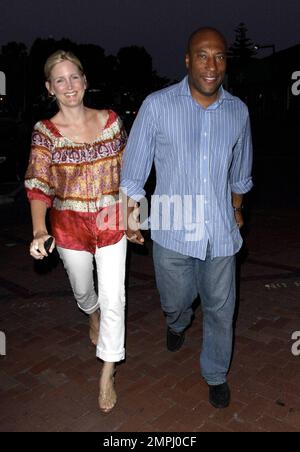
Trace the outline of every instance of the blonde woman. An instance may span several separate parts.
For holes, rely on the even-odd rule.
[[[30,160],[25,179],[25,184],[31,207],[33,227],[33,239],[30,246],[30,255],[37,260],[44,259],[47,255],[44,245],[49,236],[45,221],[47,209],[50,208],[51,235],[55,238],[49,250],[50,254],[56,246],[68,275],[78,307],[89,316],[90,328],[89,333],[91,341],[96,347],[96,356],[104,362],[99,381],[99,408],[104,413],[109,413],[116,404],[117,398],[114,383],[115,363],[124,359],[125,355],[124,343],[125,277],[126,241],[119,217],[119,184],[121,160],[127,137],[120,118],[112,110],[98,110],[87,108],[83,102],[87,83],[81,63],[75,55],[61,50],[54,53],[47,59],[44,69],[47,89],[50,96],[54,97],[59,109],[58,113],[49,120],[38,121],[33,130]],[[98,282],[98,296],[94,290],[93,271],[94,262],[96,263]],[[115,220],[109,227],[102,219],[113,212],[115,216]]]

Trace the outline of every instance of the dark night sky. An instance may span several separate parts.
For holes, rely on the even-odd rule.
[[[300,43],[300,0],[292,0],[170,0],[50,0],[46,2],[42,0],[1,0],[0,25],[0,45],[13,41],[20,41],[30,46],[36,37],[46,38],[50,36],[56,39],[65,37],[79,43],[92,43],[100,45],[106,50],[106,54],[115,54],[120,47],[136,44],[144,46],[152,56],[154,68],[162,75],[173,77],[180,77],[185,74],[184,59],[186,40],[191,31],[203,25],[210,25],[221,29],[231,44],[234,40],[234,29],[241,21],[245,22],[248,28],[248,36],[254,41],[261,44],[275,44],[277,51]],[[266,55],[267,49],[261,55]]]

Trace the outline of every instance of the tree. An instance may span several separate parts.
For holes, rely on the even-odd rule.
[[[5,70],[7,76],[9,96],[18,110],[33,122],[41,117],[53,115],[57,108],[56,103],[50,100],[45,86],[44,71],[44,65],[47,58],[54,52],[60,49],[73,52],[81,60],[87,77],[88,85],[85,101],[90,106],[96,108],[106,108],[110,107],[122,110],[137,111],[141,103],[150,92],[163,88],[169,83],[168,79],[160,77],[152,67],[152,58],[143,47],[134,46],[121,48],[116,56],[112,55],[106,56],[103,48],[94,44],[77,44],[68,39],[56,40],[51,37],[47,39],[37,38],[28,52],[24,43],[10,42],[2,46],[1,63],[1,70]]]
[[[80,44],[76,53],[82,64],[87,77],[89,88],[101,88],[105,80],[105,52],[103,48],[97,45],[93,44]]]
[[[14,42],[9,42],[6,44],[2,46],[1,51],[2,55],[6,57],[23,57],[27,55],[27,49],[25,44],[23,43],[16,42],[12,41]]]
[[[152,58],[145,49],[144,47],[132,46],[128,46],[120,49],[117,56],[119,62],[120,80],[125,88],[125,89],[134,90],[147,89],[152,77]]]
[[[166,84],[166,80],[159,77],[153,69],[151,56],[144,47],[134,46],[128,46],[120,49],[117,55],[118,65],[117,84],[124,95],[127,96],[127,103],[131,98],[131,103],[137,108],[148,94],[153,91],[162,87]]]
[[[30,84],[29,88],[31,88],[32,98],[35,99],[43,93],[45,93],[44,66],[46,60],[51,54],[60,49],[74,52],[76,55],[77,45],[68,39],[62,39],[58,41],[52,38],[45,39],[37,38],[34,42],[31,48],[29,58]]]
[[[230,47],[228,52],[230,57],[238,58],[242,60],[246,60],[256,55],[255,45],[251,39],[247,37],[248,29],[242,21],[235,30],[236,35],[235,42]]]

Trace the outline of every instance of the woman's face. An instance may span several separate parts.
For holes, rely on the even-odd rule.
[[[85,90],[86,88],[86,80],[76,65],[70,61],[66,60],[55,65],[51,72],[50,81],[46,81],[46,86],[50,94],[56,96],[59,106],[74,107],[82,104]]]

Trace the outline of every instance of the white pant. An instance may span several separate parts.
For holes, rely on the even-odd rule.
[[[85,251],[80,251],[65,249],[57,246],[58,252],[63,262],[65,268],[68,274],[75,298],[80,309],[86,313],[91,314],[100,308],[101,313],[100,320],[100,331],[96,353],[97,357],[107,362],[117,362],[125,359],[125,350],[124,346],[125,336],[125,267],[127,242],[125,235],[118,243],[97,249],[95,254],[98,282],[98,298],[94,288],[93,269],[93,254]]]

